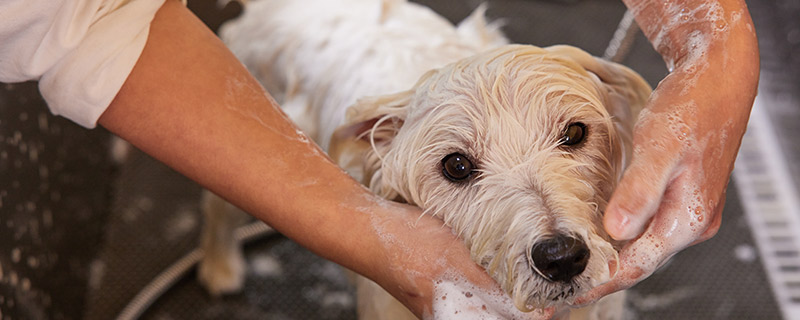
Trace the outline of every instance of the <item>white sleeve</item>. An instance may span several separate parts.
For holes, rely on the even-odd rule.
[[[1,0],[0,6],[0,82],[18,82],[30,80],[39,80],[39,88],[52,113],[63,116],[87,128],[95,128],[97,120],[115,97],[141,54],[148,36],[150,23],[165,0]]]

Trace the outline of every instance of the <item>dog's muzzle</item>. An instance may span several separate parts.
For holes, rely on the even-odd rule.
[[[557,235],[557,236],[540,242],[534,245],[531,252],[531,256],[534,263],[533,269],[537,273],[549,281],[569,283],[574,277],[582,273],[585,269],[589,260],[590,255],[590,251],[586,245],[582,240],[563,235]]]

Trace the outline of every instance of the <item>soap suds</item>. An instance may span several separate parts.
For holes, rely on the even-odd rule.
[[[433,315],[427,315],[424,319],[458,319],[475,320],[498,319],[531,319],[535,318],[548,319],[552,316],[552,311],[546,312],[538,309],[530,313],[523,313],[516,308],[510,298],[505,294],[501,292],[490,293],[456,277],[454,280],[438,280],[435,285],[434,290]]]

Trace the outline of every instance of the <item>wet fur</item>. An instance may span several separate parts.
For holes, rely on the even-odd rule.
[[[576,48],[564,46],[545,48],[508,44],[496,26],[485,22],[482,6],[457,28],[425,7],[403,1],[341,0],[263,0],[249,3],[242,18],[226,25],[220,34],[229,46],[278,101],[292,118],[348,172],[381,196],[419,206],[427,213],[442,218],[465,242],[472,255],[507,292],[520,310],[568,303],[579,294],[611,278],[618,254],[601,225],[603,211],[630,153],[632,125],[651,90],[639,76],[627,68],[591,56]],[[585,271],[569,283],[549,282],[532,270],[530,252],[534,244],[559,232],[584,239],[592,253]],[[397,318],[396,312],[411,315],[375,283],[359,278],[359,316],[366,319]],[[467,155],[478,168],[475,178],[463,183],[450,182],[441,175],[441,158],[455,151]],[[212,266],[242,264],[240,254],[208,254],[199,275],[213,293],[236,290],[236,286],[214,284],[219,277]],[[558,143],[570,122],[583,122],[589,130],[585,141],[569,149]],[[599,307],[579,311],[588,318],[615,318],[621,315],[621,300],[617,297]],[[204,246],[211,252],[226,251],[225,246],[213,246],[215,234],[213,224],[204,235]],[[225,219],[228,211],[206,211],[209,220]],[[223,201],[207,193],[208,202]]]

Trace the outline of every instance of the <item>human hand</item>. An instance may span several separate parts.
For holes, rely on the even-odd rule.
[[[743,3],[725,3],[716,7],[699,5],[686,12],[715,12],[715,19],[700,20],[669,26],[642,26],[649,38],[661,40],[653,45],[675,69],[657,87],[640,116],[634,131],[633,158],[609,203],[604,216],[604,226],[612,239],[629,241],[621,250],[617,273],[611,281],[592,290],[576,302],[582,304],[594,301],[610,293],[628,288],[646,278],[680,250],[711,238],[719,230],[727,185],[755,95],[758,76],[758,50],[750,18]],[[670,20],[669,12],[662,12],[646,6],[643,19],[666,15]]]
[[[371,277],[419,317],[426,319],[433,318],[438,319],[462,316],[510,319],[550,319],[555,311],[553,308],[525,313],[518,311],[512,301],[494,280],[478,265],[471,260],[470,255],[462,240],[458,239],[439,219],[426,215],[422,216],[419,208],[376,199],[381,202],[380,206],[387,209],[387,213],[374,215],[373,226],[383,245],[382,251],[386,255],[378,258],[384,262],[376,265]]]

